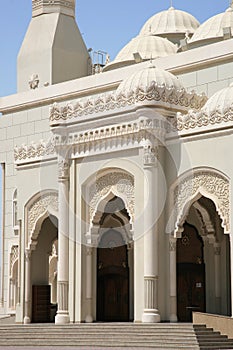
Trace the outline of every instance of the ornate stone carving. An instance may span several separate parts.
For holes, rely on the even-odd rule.
[[[28,84],[29,82],[29,85],[30,89],[34,89],[38,88],[39,84],[39,79],[38,74],[33,74],[30,78]]]
[[[45,194],[43,194],[34,202],[32,204],[28,209],[28,216],[27,214],[28,222],[27,221],[28,228],[28,232],[29,236],[31,236],[35,227],[37,221],[41,216],[47,212],[49,213],[51,209],[56,212],[58,212],[58,197],[57,193],[53,192],[49,192]]]
[[[134,216],[134,180],[132,176],[123,172],[110,172],[98,178],[95,184],[91,186],[89,194],[90,212],[90,218],[91,218],[90,222],[92,222],[97,209],[98,204],[102,198],[106,197],[111,191],[113,194],[125,199],[127,202],[126,207],[133,222]]]
[[[170,252],[175,251],[176,251],[176,239],[175,238],[171,238],[170,240],[169,238],[169,250]]]
[[[152,166],[156,164],[157,159],[157,155],[156,148],[152,148],[151,146],[146,146],[144,147],[144,151],[143,160],[144,166]]]
[[[18,258],[19,256],[19,249],[18,245],[14,245],[11,247],[10,260],[10,272],[12,277],[12,269],[14,264]]]
[[[41,160],[41,158],[49,156],[55,154],[55,149],[54,142],[51,140],[47,142],[46,142],[42,140],[39,143],[35,144],[36,143],[32,143],[29,145],[15,146],[14,151],[14,158],[16,163],[23,163],[26,161],[34,159],[35,160]]]
[[[32,6],[33,16],[43,13],[45,13],[50,9],[49,13],[50,12],[54,12],[57,10],[64,9],[62,10],[66,13],[74,16],[75,6],[75,0],[32,0]]]
[[[176,120],[174,121],[175,127],[176,127],[178,131],[193,129],[203,127],[205,127],[209,125],[221,124],[222,123],[232,122],[233,120],[233,104],[229,109],[229,107],[223,111],[217,110],[217,109],[209,114],[203,111],[198,111],[190,110],[187,114],[183,114],[179,112],[177,114]]]
[[[174,203],[173,205],[176,224],[175,225],[175,233],[179,232],[179,227],[182,222],[182,218],[184,215],[185,207],[187,207],[187,203],[191,201],[199,193],[203,195],[209,196],[214,202],[216,206],[218,212],[222,220],[222,225],[227,233],[229,232],[230,228],[230,198],[229,180],[220,174],[209,171],[198,170],[186,177],[180,182],[176,185],[174,192]]]
[[[145,89],[139,87],[136,92],[131,92],[126,95],[121,93],[117,94],[116,92],[110,93],[83,101],[81,100],[74,105],[70,103],[64,106],[60,106],[56,103],[51,106],[50,111],[50,119],[51,123],[54,121],[60,121],[92,114],[99,113],[110,110],[117,109],[139,103],[145,102],[164,103],[172,104],[176,106],[199,109],[204,105],[208,98],[204,94],[198,95],[194,92],[187,92],[184,88],[178,91],[173,87],[168,87],[164,85],[160,86],[153,82],[150,87]]]
[[[58,162],[58,175],[59,181],[65,180],[69,178],[69,161],[64,159]]]

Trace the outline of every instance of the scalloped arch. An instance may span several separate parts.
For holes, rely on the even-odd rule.
[[[171,203],[170,211],[172,220],[169,224],[169,232],[174,231],[174,235],[177,236],[182,232],[182,225],[192,204],[202,196],[208,198],[214,202],[218,213],[222,221],[222,225],[225,234],[230,233],[230,182],[228,177],[224,174],[213,168],[195,168],[181,175],[173,185],[171,188]]]
[[[34,250],[37,243],[37,238],[42,224],[45,219],[50,215],[52,215],[58,218],[58,192],[55,190],[46,190],[40,192],[36,194],[29,200],[25,206],[25,216],[26,238],[26,248]]]

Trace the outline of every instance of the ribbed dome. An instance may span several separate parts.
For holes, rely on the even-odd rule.
[[[186,33],[193,34],[200,24],[192,15],[186,12],[179,10],[170,7],[169,9],[158,13],[153,16],[145,23],[140,32],[140,35],[144,35],[147,34],[163,36],[168,38],[168,39],[178,43],[180,39],[182,39]]]
[[[217,113],[222,114],[227,113],[230,109],[232,112],[233,108],[233,83],[228,87],[223,89],[217,92],[209,98],[205,105],[203,106],[202,111],[203,112],[209,116]]]
[[[136,63],[134,55],[135,53],[139,53],[143,61],[145,60],[154,59],[158,57],[162,57],[177,53],[177,46],[170,42],[170,41],[163,38],[150,35],[141,35],[132,39],[118,54],[114,60],[107,65],[104,69],[104,71]]]
[[[153,65],[151,63],[148,67],[135,73],[120,84],[116,92],[116,93],[127,94],[131,92],[134,92],[140,88],[145,91],[153,84],[155,84],[162,87],[173,88],[177,90],[181,90],[185,88],[183,86],[177,77],[170,73],[166,71],[157,68]]]
[[[223,28],[227,27],[231,27],[232,31],[233,29],[233,5],[232,5],[224,12],[219,14],[212,17],[202,24],[195,32],[193,36],[189,42],[190,43],[205,41],[211,42],[221,40],[223,37]]]

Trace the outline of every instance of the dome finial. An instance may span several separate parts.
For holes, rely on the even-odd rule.
[[[170,9],[174,9],[173,4],[173,0],[170,0]]]

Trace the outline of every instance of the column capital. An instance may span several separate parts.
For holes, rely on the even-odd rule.
[[[176,249],[177,239],[174,237],[170,237],[169,240],[169,251],[171,252],[172,251],[176,251]]]
[[[29,249],[25,249],[25,256],[26,262],[29,262],[31,257],[31,250]]]
[[[58,178],[59,182],[66,181],[69,179],[69,171],[70,165],[69,160],[65,159],[60,159],[58,162]]]
[[[144,167],[152,167],[156,166],[157,162],[158,154],[158,150],[157,148],[152,146],[153,145],[146,145],[142,148],[144,149],[143,160]]]

